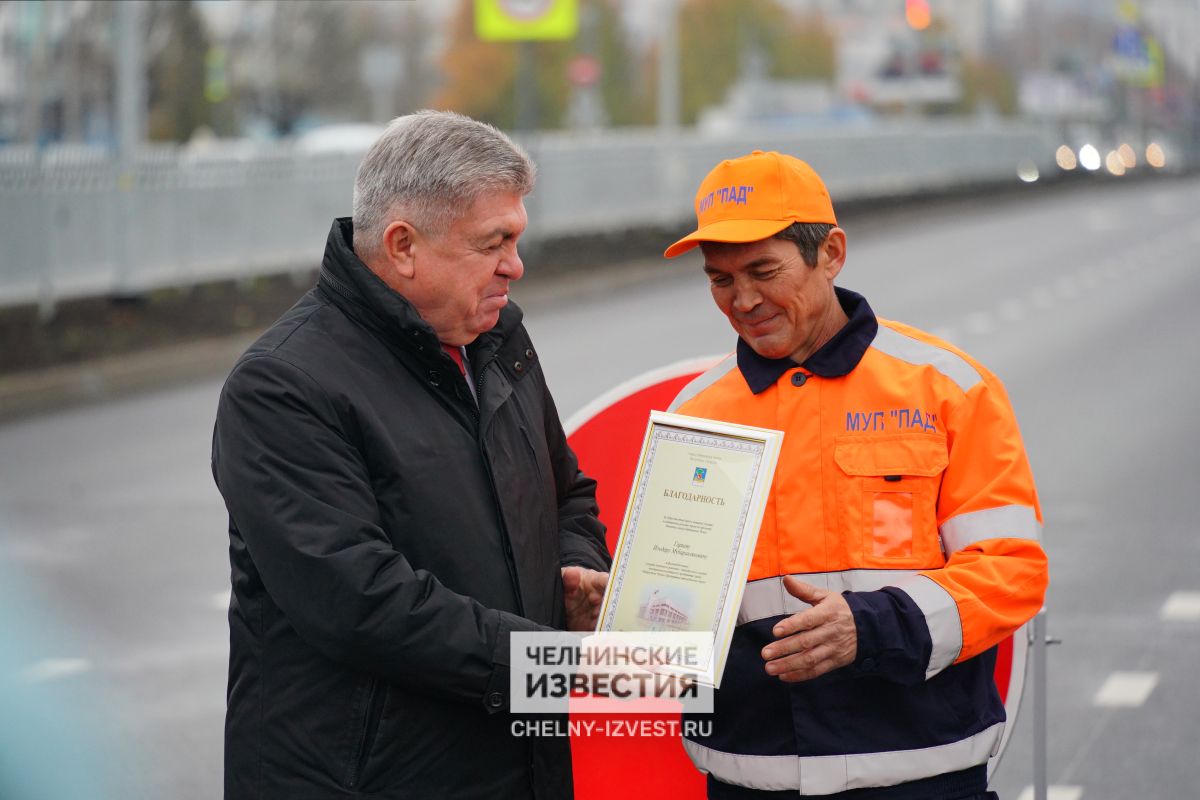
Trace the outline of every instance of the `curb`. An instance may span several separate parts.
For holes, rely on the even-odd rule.
[[[256,331],[209,338],[132,353],[107,356],[77,363],[0,375],[0,424],[70,408],[113,400],[142,392],[225,376],[238,358],[262,332]],[[673,275],[658,259],[644,259],[579,273],[561,272],[544,275],[514,287],[515,299],[527,313],[559,303],[564,297],[574,301],[584,297],[607,293]]]
[[[231,336],[160,348],[127,355],[108,357],[84,363],[0,376],[0,423],[80,405],[91,404],[188,381],[219,377],[229,370],[238,357],[254,340],[254,335],[239,334]]]

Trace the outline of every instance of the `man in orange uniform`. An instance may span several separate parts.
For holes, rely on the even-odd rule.
[[[709,798],[822,797],[861,800],[961,800],[988,797],[986,763],[1000,743],[1005,717],[993,680],[996,645],[1039,611],[1047,584],[1047,561],[1040,544],[1041,513],[1027,458],[1005,390],[995,377],[962,351],[917,329],[877,318],[863,296],[833,285],[846,260],[846,240],[823,182],[805,162],[777,153],[758,152],[721,163],[704,179],[696,198],[698,229],[666,249],[670,258],[700,245],[714,300],[739,335],[736,352],[684,389],[671,409],[678,413],[782,430],[785,434],[709,736],[684,740],[696,767],[707,773]]]

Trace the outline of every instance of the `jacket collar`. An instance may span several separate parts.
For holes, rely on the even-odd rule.
[[[351,218],[343,217],[334,220],[327,240],[318,284],[345,314],[375,330],[379,335],[412,349],[432,354],[436,358],[443,357],[436,335],[433,330],[407,299],[390,288],[358,258],[353,249],[353,230]],[[524,313],[512,301],[502,310],[497,326],[482,335],[470,346],[471,351],[483,355],[492,353],[520,324]]]
[[[798,366],[821,377],[832,378],[847,375],[856,367],[878,332],[878,322],[864,296],[835,286],[836,297],[848,317],[848,322],[802,364],[796,364],[791,358],[771,359],[759,355],[740,337],[737,344],[737,361],[738,367],[752,392],[758,394],[775,384],[785,373]]]

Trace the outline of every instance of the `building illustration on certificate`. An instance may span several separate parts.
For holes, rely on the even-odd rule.
[[[690,618],[689,613],[691,604],[685,590],[678,593],[685,596],[669,597],[664,589],[656,588],[650,591],[649,596],[639,607],[637,618],[646,624],[649,631],[687,631]]]

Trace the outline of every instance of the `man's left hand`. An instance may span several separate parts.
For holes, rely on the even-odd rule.
[[[564,593],[564,603],[567,620],[567,631],[591,631],[595,629],[609,574],[582,567],[574,566],[561,568]]]
[[[788,592],[799,599],[809,603],[812,607],[784,619],[775,625],[772,632],[779,639],[762,650],[767,672],[785,682],[798,682],[812,679],[853,662],[857,653],[857,630],[849,605],[840,593],[823,590],[787,575],[784,579],[784,585]]]

